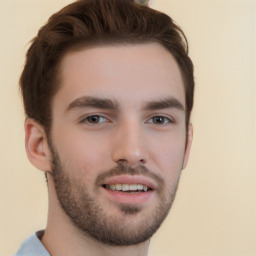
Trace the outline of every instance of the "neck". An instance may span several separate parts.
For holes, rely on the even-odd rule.
[[[50,191],[52,188],[51,184],[47,184],[49,185],[49,208],[47,226],[43,237],[42,242],[45,247],[52,256],[74,255],[77,256],[96,256],[100,255],[105,256],[131,256],[129,255],[138,256],[145,256],[148,254],[149,240],[139,244],[127,246],[114,246],[108,245],[96,240],[89,235],[84,232],[79,230],[72,222],[62,209],[55,195],[54,191]]]

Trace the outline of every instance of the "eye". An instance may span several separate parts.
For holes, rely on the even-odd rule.
[[[154,116],[150,118],[148,122],[149,123],[159,125],[164,125],[169,123],[173,123],[173,121],[171,119],[164,116]]]
[[[97,124],[101,123],[106,122],[107,119],[105,117],[97,115],[90,115],[92,116],[88,116],[82,119],[81,122],[86,123],[93,124]]]

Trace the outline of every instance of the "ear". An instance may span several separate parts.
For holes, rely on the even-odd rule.
[[[191,145],[192,145],[193,135],[193,127],[191,123],[190,122],[188,129],[187,136],[186,145],[186,149],[184,157],[183,165],[183,169],[186,168],[188,161],[190,153]]]
[[[32,164],[33,165],[40,170],[47,172],[51,171],[51,156],[50,151],[48,145],[47,139],[44,128],[37,122],[33,119],[29,118],[25,121],[25,143],[26,151],[28,158]]]

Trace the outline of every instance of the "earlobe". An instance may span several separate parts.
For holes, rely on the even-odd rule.
[[[33,119],[29,118],[25,121],[25,143],[26,151],[28,158],[33,165],[40,170],[47,172],[51,170],[50,157],[50,153],[49,149],[46,135],[43,127],[37,122]]]
[[[192,145],[193,135],[193,127],[191,123],[189,125],[187,134],[186,147],[184,158],[183,165],[183,169],[186,168],[188,161],[190,153],[191,145]]]

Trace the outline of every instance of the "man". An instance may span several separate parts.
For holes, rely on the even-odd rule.
[[[49,211],[46,229],[33,235],[24,242],[16,255],[51,255],[55,256],[72,255],[147,255],[150,239],[166,217],[174,199],[181,171],[187,164],[192,138],[192,126],[190,122],[190,114],[192,109],[194,84],[192,62],[188,56],[185,36],[167,15],[156,11],[131,0],[81,0],[66,7],[51,17],[46,25],[42,27],[27,53],[27,59],[20,81],[27,119],[25,123],[27,156],[33,165],[46,173],[49,193]]]

